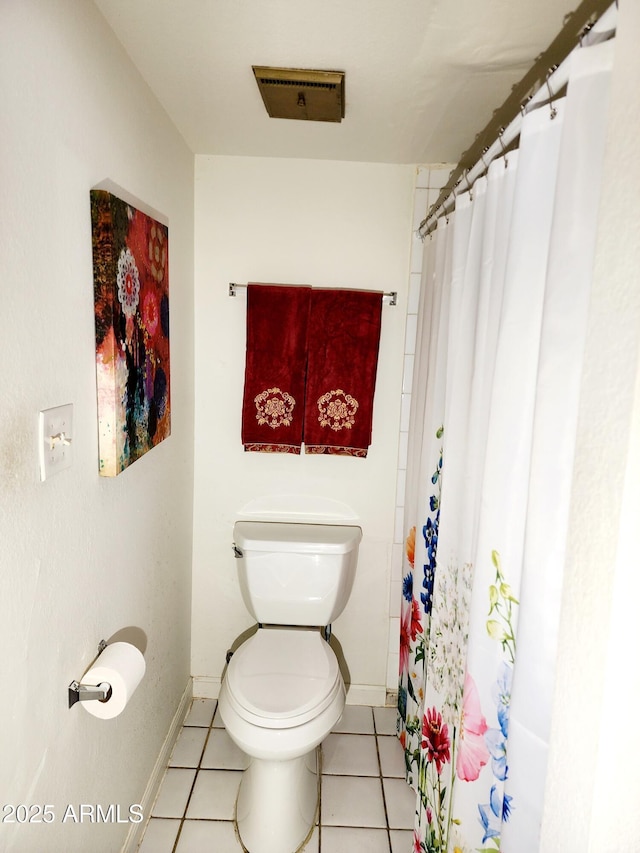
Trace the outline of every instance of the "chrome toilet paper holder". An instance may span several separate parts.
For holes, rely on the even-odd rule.
[[[111,696],[111,686],[105,682],[99,685],[85,685],[73,680],[68,688],[68,707],[70,708],[78,702],[97,700],[101,701],[105,701]],[[106,649],[107,645],[106,641],[101,640],[98,646],[98,656]]]

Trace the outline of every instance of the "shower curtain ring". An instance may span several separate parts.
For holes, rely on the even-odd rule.
[[[490,148],[486,147],[485,147],[482,152],[480,156],[480,157],[483,167],[485,173],[488,173],[489,167],[486,162],[485,160],[485,156]]]
[[[520,104],[520,112],[523,118],[527,114],[528,108],[531,101],[533,97],[533,92],[527,96],[527,98]]]
[[[588,35],[595,24],[595,21],[589,21],[583,29],[580,34],[580,38],[579,42],[581,48],[585,46],[585,40]],[[616,8],[617,6],[617,0],[616,1]]]
[[[465,169],[463,176],[466,183],[467,188],[469,195],[470,201],[473,201],[473,188],[469,181],[469,176],[468,178],[469,170]]]
[[[504,145],[503,138],[502,138],[505,131],[505,127],[501,127],[498,134],[498,141],[500,145],[504,159],[505,169],[508,167],[507,151]]]
[[[550,77],[557,68],[557,66],[552,66],[548,71],[546,79],[546,85],[549,92],[550,100],[549,98],[550,113],[550,117],[553,121],[557,115],[557,110],[553,103],[554,94],[551,88],[550,83]]]

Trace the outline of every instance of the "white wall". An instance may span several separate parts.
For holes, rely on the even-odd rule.
[[[10,852],[120,850],[127,825],[60,822],[67,804],[120,804],[124,818],[131,803],[139,802],[189,678],[193,402],[193,158],[91,2],[80,0],[9,0],[0,4],[0,292],[0,345],[2,356],[0,387],[0,644],[3,656],[0,719],[0,804],[52,804],[56,820],[49,825],[0,825],[0,849]],[[114,480],[98,477],[92,264],[89,189],[108,178],[168,218],[170,241],[170,288],[172,436]],[[67,708],[67,684],[81,676],[96,652],[97,642],[128,626],[137,626],[147,636],[147,675],[123,715],[111,721],[97,721],[78,706]],[[65,403],[74,404],[74,465],[44,483],[38,482],[38,410]]]
[[[252,500],[283,498],[283,509],[294,511],[305,500],[325,519],[319,501],[338,501],[348,506],[363,529],[357,580],[347,609],[334,625],[334,633],[343,648],[353,684],[350,701],[384,702],[389,624],[389,602],[402,379],[404,330],[411,240],[412,196],[416,170],[412,167],[321,161],[199,156],[196,160],[196,225],[195,258],[196,304],[196,401],[192,669],[195,693],[216,696],[228,647],[253,622],[241,601],[231,548],[233,523]],[[228,283],[252,281],[398,290],[398,307],[384,306],[371,447],[367,459],[326,456],[244,453],[240,438],[245,345],[246,290],[233,299],[228,296]]]

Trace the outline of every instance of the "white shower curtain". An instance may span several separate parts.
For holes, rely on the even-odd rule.
[[[555,655],[579,387],[596,226],[613,42],[573,51],[567,97],[531,112],[523,120],[519,149],[492,163],[487,174],[456,199],[455,211],[426,242],[412,403],[405,519],[407,542],[403,589],[399,693],[399,732],[405,751],[407,778],[417,791],[414,853],[470,853],[478,850],[526,853],[537,851],[545,781]]]

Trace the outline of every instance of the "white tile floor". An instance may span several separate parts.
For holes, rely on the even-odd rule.
[[[415,795],[404,780],[404,758],[396,735],[396,709],[347,705],[342,719],[323,744],[320,820],[305,848],[305,853],[411,853]],[[243,770],[249,759],[230,741],[217,712],[215,700],[194,699],[174,749],[141,843],[138,853],[240,853],[243,849],[236,836],[233,823],[234,805]]]

